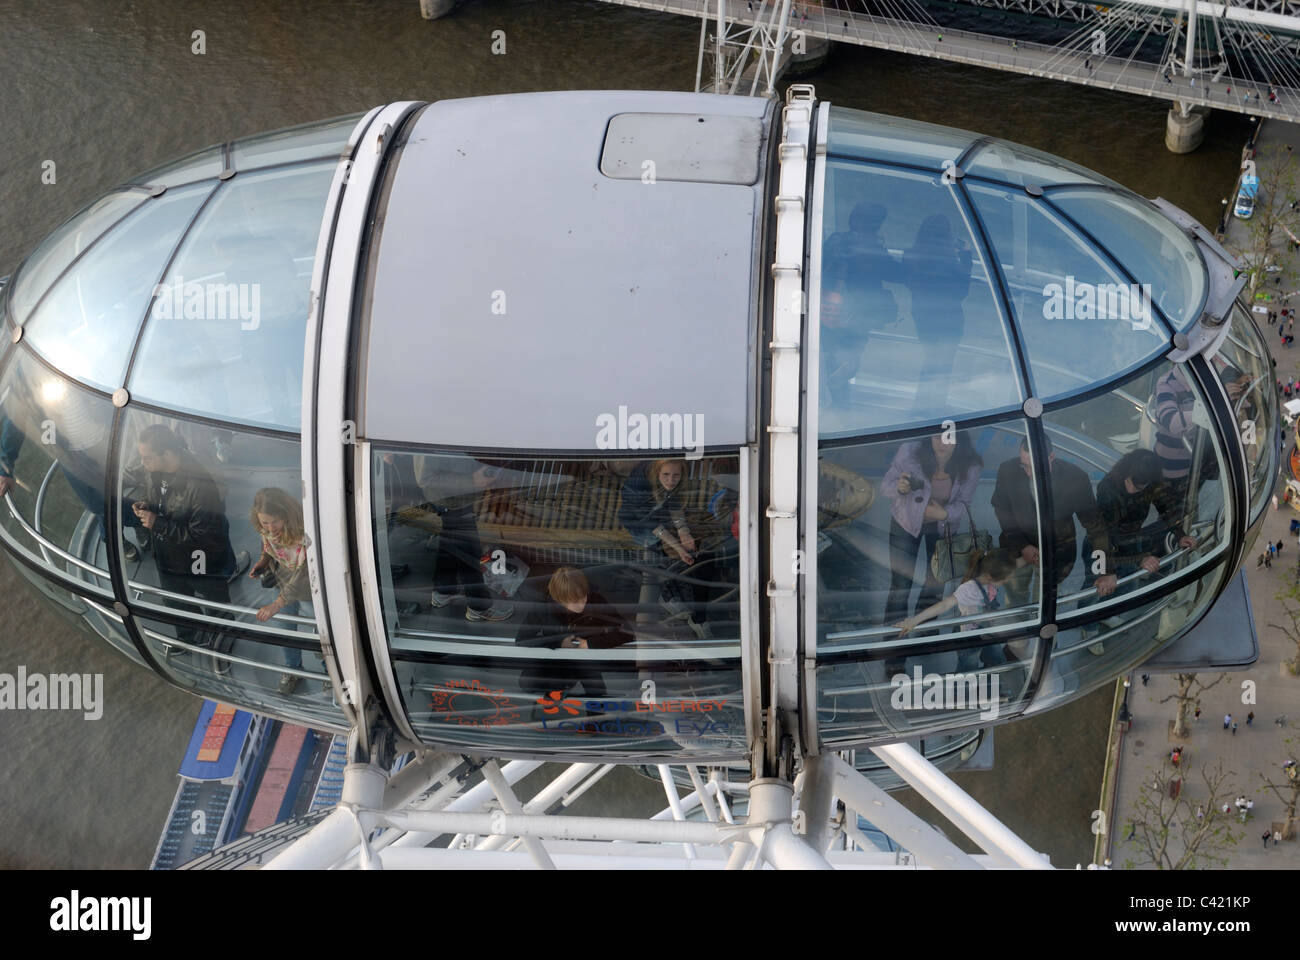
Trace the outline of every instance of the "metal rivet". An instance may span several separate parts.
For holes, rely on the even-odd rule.
[[[236,171],[231,168],[224,168],[218,176],[218,180],[225,181],[235,177]]]
[[[128,390],[123,386],[114,391],[112,395],[112,402],[115,407],[120,408],[124,407],[129,403],[130,397]]]
[[[1026,416],[1033,418],[1040,418],[1043,412],[1043,405],[1041,400],[1036,397],[1029,397],[1023,404],[1022,409]]]
[[[1045,624],[1040,630],[1039,633],[1040,639],[1049,640],[1055,637],[1058,631],[1057,625],[1053,623],[1049,624]]]
[[[1039,186],[1035,184],[1026,184],[1024,188],[1026,193],[1030,196],[1037,198],[1043,196],[1043,189]]]
[[[17,344],[23,338],[23,326],[15,326],[12,332],[11,337],[12,343]]]
[[[1174,346],[1180,350],[1186,350],[1190,345],[1190,340],[1186,334],[1186,333],[1180,331],[1174,334],[1173,341]]]
[[[164,185],[156,185],[151,188],[149,196],[152,198],[157,198],[162,196],[169,189]]]
[[[118,615],[124,618],[129,615],[129,609],[122,601],[114,601],[113,608]]]

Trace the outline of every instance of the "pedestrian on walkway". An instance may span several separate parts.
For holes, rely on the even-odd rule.
[[[1266,830],[1262,836],[1264,848],[1267,849],[1269,844],[1269,841],[1271,837],[1271,833]]]
[[[1271,568],[1271,551],[1264,555],[1264,562],[1265,568]]]
[[[1280,844],[1282,838],[1281,835],[1281,831],[1275,830],[1273,834],[1273,842],[1275,846]]]
[[[1230,813],[1231,809],[1230,805],[1226,801],[1221,808],[1221,812],[1226,815]]]
[[[1276,544],[1276,554],[1280,556],[1281,552],[1283,551],[1284,541],[1280,539]]]
[[[1141,676],[1141,680],[1143,687],[1147,686],[1150,678],[1148,673],[1143,673]]]
[[[1204,817],[1204,809],[1202,805],[1197,805],[1195,816],[1198,821],[1203,821]]]
[[[1251,727],[1253,724],[1253,720],[1255,716],[1252,710],[1248,715],[1246,721],[1248,727]]]
[[[1202,711],[1202,709],[1198,704],[1195,709],[1194,719],[1199,721]]]
[[[1257,556],[1257,568],[1263,566],[1265,558],[1265,554],[1261,553]]]
[[[1232,717],[1230,713],[1225,714],[1223,721],[1223,729],[1228,730],[1230,726],[1232,721]]]
[[[1238,724],[1234,721],[1231,726],[1231,732],[1234,737],[1237,731]]]

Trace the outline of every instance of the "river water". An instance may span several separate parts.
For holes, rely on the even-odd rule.
[[[95,0],[8,0],[0,6],[0,125],[0,277],[51,230],[85,203],[136,173],[205,144],[402,100],[579,88],[691,89],[694,79],[699,22],[584,0],[471,0],[447,20],[423,22],[416,0],[249,0],[191,5],[152,0],[110,5]],[[0,671],[103,673],[105,707],[101,720],[54,712],[0,714],[0,867],[140,868],[148,865],[175,788],[176,772],[201,701],[163,683],[65,624],[9,567],[0,565]],[[1164,196],[1213,227],[1249,129],[1240,115],[1210,117],[1205,144],[1193,155],[1176,157],[1164,150],[1164,102],[845,46],[811,80],[821,97],[839,104],[956,126],[1018,141],[1074,160],[1150,196]],[[1089,815],[1097,802],[1110,699],[1108,688],[1056,712],[997,730],[996,770],[958,775],[959,782],[1058,866],[1087,860],[1092,844]],[[624,815],[663,806],[659,787],[621,770],[583,803]],[[506,55],[490,52],[495,30],[506,31]],[[45,162],[54,161],[55,184],[41,183]],[[193,52],[195,30],[202,30],[206,52]]]

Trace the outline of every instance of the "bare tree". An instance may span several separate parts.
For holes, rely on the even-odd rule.
[[[1283,804],[1286,817],[1282,833],[1283,839],[1290,840],[1295,838],[1297,817],[1297,807],[1300,802],[1300,762],[1292,751],[1289,756],[1287,763],[1283,765],[1286,783],[1276,784],[1263,774],[1259,774],[1266,785]]]
[[[1226,679],[1229,675],[1224,673],[1208,684],[1198,680],[1197,674],[1176,674],[1177,688],[1176,692],[1162,699],[1161,704],[1174,699],[1177,704],[1172,736],[1178,739],[1185,739],[1188,735],[1188,716],[1194,704],[1199,701],[1201,694]]]
[[[1136,858],[1124,860],[1126,870],[1149,864],[1160,870],[1180,870],[1227,865],[1227,852],[1241,840],[1245,833],[1233,833],[1231,810],[1224,814],[1222,807],[1228,797],[1237,791],[1226,782],[1233,774],[1223,769],[1223,760],[1218,760],[1212,770],[1203,765],[1199,772],[1205,790],[1197,789],[1197,804],[1202,815],[1198,817],[1182,786],[1182,772],[1167,759],[1158,770],[1148,770],[1134,807],[1126,841],[1136,844]]]
[[[1294,655],[1283,662],[1293,676],[1300,672],[1300,586],[1293,585],[1278,592],[1277,598],[1288,622],[1286,625],[1271,622],[1266,625],[1282,632],[1292,644]]]
[[[1300,239],[1300,211],[1291,206],[1300,196],[1297,186],[1297,169],[1294,155],[1279,144],[1261,149],[1255,161],[1259,180],[1252,218],[1239,222],[1245,231],[1245,238],[1234,250],[1251,276],[1250,285],[1251,295],[1273,272],[1280,276],[1294,275],[1291,239]],[[1270,273],[1269,266],[1280,268]],[[1235,204],[1235,196],[1230,202],[1230,207]]]

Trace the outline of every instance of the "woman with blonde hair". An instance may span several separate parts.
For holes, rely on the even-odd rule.
[[[695,563],[698,546],[688,526],[686,516],[686,465],[682,459],[659,459],[635,470],[624,484],[619,520],[645,552],[644,563],[665,569],[659,600],[672,619],[685,619],[689,627],[702,639],[713,636],[707,621],[697,620],[694,586],[675,577]]]
[[[298,500],[280,488],[263,488],[255,495],[249,518],[262,543],[262,553],[247,576],[261,580],[264,587],[280,589],[276,599],[258,610],[257,619],[264,623],[277,614],[297,615],[305,602],[310,607],[311,592],[306,561],[306,542],[302,506]],[[302,652],[298,647],[285,646],[284,653],[286,666],[302,669]],[[298,686],[300,677],[286,672],[281,676],[278,687],[280,693],[289,694]]]

